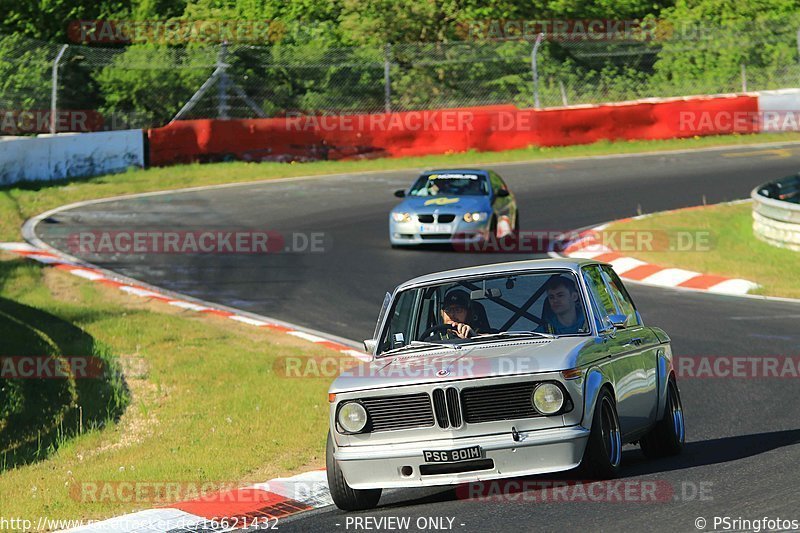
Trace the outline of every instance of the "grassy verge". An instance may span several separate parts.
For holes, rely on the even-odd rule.
[[[658,235],[676,235],[680,232],[706,232],[710,235],[709,246],[703,246],[691,251],[669,251],[625,252],[625,254],[658,265],[681,268],[706,273],[746,279],[758,283],[761,287],[751,292],[764,295],[800,298],[800,285],[796,282],[800,277],[800,253],[771,246],[756,239],[752,230],[751,203],[717,205],[695,210],[683,210],[651,216],[643,219],[613,224],[606,231],[654,231]]]
[[[347,161],[327,161],[297,164],[275,163],[252,163],[234,162],[202,165],[198,164],[130,171],[126,173],[70,182],[26,185],[0,189],[0,240],[19,240],[19,228],[24,220],[34,215],[61,205],[82,200],[118,195],[185,187],[262,180],[307,175],[430,167],[447,167],[467,165],[489,165],[493,163],[615,154],[622,154],[771,142],[800,141],[799,133],[768,134],[715,136],[655,141],[639,141],[599,142],[594,144],[547,148],[534,147],[503,152],[470,152],[397,159],[382,159]]]
[[[7,255],[0,256],[0,270],[4,275],[0,289],[0,310],[26,323],[3,339],[12,339],[4,353],[16,346],[25,353],[55,351],[44,339],[60,339],[59,354],[96,353],[94,338],[103,340],[105,358],[120,360],[128,371],[125,378],[127,408],[99,418],[109,424],[84,424],[30,458],[25,467],[8,463],[0,475],[0,499],[5,517],[98,518],[168,503],[167,494],[139,499],[111,494],[97,501],[85,499],[98,484],[125,482],[190,482],[224,487],[241,482],[260,482],[276,476],[324,466],[324,434],[327,423],[327,389],[330,377],[284,378],[273,367],[285,357],[313,356],[328,357],[335,353],[289,336],[130,297],[114,289],[86,282],[66,273]],[[40,418],[43,424],[51,428],[61,406],[75,403],[69,384],[52,381],[48,397],[58,401]],[[97,400],[95,406],[108,404]]]

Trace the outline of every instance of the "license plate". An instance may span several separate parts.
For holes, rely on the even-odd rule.
[[[452,229],[451,225],[447,224],[420,224],[420,233],[451,233]]]
[[[476,459],[480,459],[482,455],[480,446],[472,446],[472,447],[450,450],[423,451],[423,455],[425,463],[444,463],[464,461]]]

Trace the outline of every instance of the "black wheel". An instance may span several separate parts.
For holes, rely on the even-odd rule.
[[[326,457],[327,478],[331,495],[334,502],[338,508],[347,511],[363,510],[375,508],[377,505],[381,495],[382,489],[369,489],[361,490],[351,488],[345,479],[334,458],[334,449],[332,437],[329,430],[327,438]]]
[[[649,458],[655,458],[678,455],[682,452],[685,441],[685,425],[683,409],[679,390],[674,380],[670,378],[668,382],[666,404],[664,415],[650,431],[640,441],[641,448],[645,456]]]
[[[490,226],[490,235],[492,239],[497,239],[498,237],[497,230],[498,222],[496,216],[493,215]]]
[[[619,420],[614,399],[609,390],[604,388],[600,392],[596,402],[591,430],[581,465],[584,474],[593,479],[609,479],[616,478],[620,472],[622,449],[621,433]]]
[[[514,232],[518,233],[520,229],[519,220],[519,212],[518,209],[515,213],[514,226],[513,225]]]

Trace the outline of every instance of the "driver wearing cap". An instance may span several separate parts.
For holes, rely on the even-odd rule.
[[[441,329],[430,335],[441,340],[460,338],[468,338],[473,336],[477,333],[474,328],[468,324],[470,298],[468,292],[461,290],[453,290],[446,294],[442,306],[441,313],[442,325],[450,325],[450,329]]]

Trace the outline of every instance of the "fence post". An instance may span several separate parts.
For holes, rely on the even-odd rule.
[[[227,56],[227,42],[223,41],[221,45],[216,66],[220,71],[221,74],[218,81],[218,119],[228,120],[229,116],[228,112],[230,108],[228,104],[228,78],[226,74],[227,65],[225,61]]]
[[[800,59],[800,26],[797,31],[797,42],[798,56]]]
[[[545,33],[539,33],[537,37],[531,53],[531,58],[534,89],[534,108],[540,108],[539,90],[538,69],[537,59],[538,49]]]
[[[391,44],[387,43],[384,50],[384,78],[385,100],[385,113],[391,113],[391,81],[390,77],[391,57]]]
[[[568,106],[568,101],[566,92],[565,87],[562,80],[560,79],[558,80],[562,99],[562,102],[564,106]]]
[[[745,63],[741,63],[741,74],[742,92],[747,92],[747,85],[746,68]]]
[[[53,63],[52,70],[51,106],[50,115],[50,133],[52,134],[56,133],[57,94],[58,82],[58,69],[60,61],[69,46],[65,44],[62,46]]]

